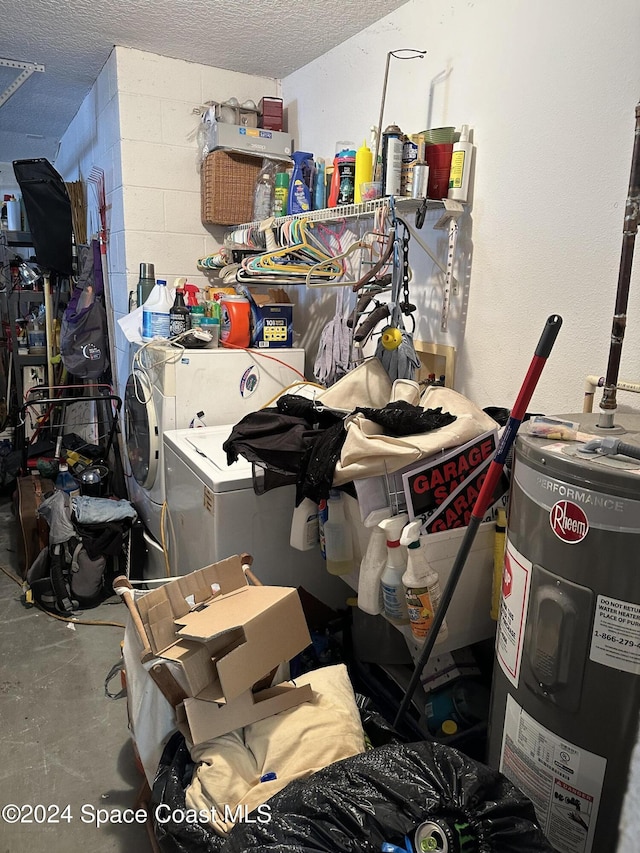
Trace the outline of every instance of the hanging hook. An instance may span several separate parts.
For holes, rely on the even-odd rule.
[[[405,60],[416,59],[423,59],[427,52],[423,50],[407,49],[401,49],[388,52],[386,62],[379,118],[377,129],[376,144],[376,149],[373,161],[374,174],[377,166],[378,156],[380,152],[380,144],[387,87],[390,61],[392,56],[397,59]],[[401,54],[410,54],[408,55],[399,55]]]

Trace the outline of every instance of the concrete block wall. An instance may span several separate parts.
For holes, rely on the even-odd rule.
[[[116,321],[128,312],[129,292],[135,289],[141,261],[154,263],[157,277],[166,279],[170,285],[176,276],[186,276],[201,287],[207,285],[207,278],[197,270],[197,259],[218,249],[227,229],[203,226],[200,220],[200,183],[197,133],[201,117],[194,111],[208,100],[225,100],[233,95],[241,101],[251,98],[257,102],[263,95],[279,96],[279,83],[276,79],[232,72],[117,46],[63,139],[56,167],[68,181],[81,175],[85,180],[92,164],[104,167],[110,216],[108,257],[111,298]],[[120,395],[128,372],[129,344],[115,322],[116,370]]]

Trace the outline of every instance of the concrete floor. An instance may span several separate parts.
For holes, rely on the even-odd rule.
[[[21,587],[2,570],[0,574],[0,706],[2,757],[0,772],[0,809],[10,803],[22,808],[22,819],[31,817],[32,823],[11,823],[13,812],[5,809],[0,820],[0,853],[66,853],[83,850],[99,853],[149,851],[150,845],[144,825],[124,825],[111,821],[97,828],[94,818],[98,809],[114,810],[117,818],[134,805],[142,779],[135,765],[127,724],[126,699],[112,700],[105,696],[104,685],[106,674],[119,659],[123,628],[70,624],[55,619],[35,608],[26,610],[20,601]],[[16,530],[9,493],[0,494],[0,566],[17,575],[15,542]],[[98,607],[84,612],[79,618],[125,623],[126,608],[115,596]],[[119,690],[119,678],[110,684],[112,692]],[[30,813],[29,806],[44,806]]]

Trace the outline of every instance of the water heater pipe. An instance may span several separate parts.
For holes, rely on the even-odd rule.
[[[398,726],[408,707],[425,666],[429,659],[453,595],[482,520],[492,500],[510,450],[542,371],[562,325],[562,318],[558,315],[552,315],[547,320],[530,365],[499,442],[495,456],[490,465],[487,474],[474,505],[471,516],[429,631],[394,722],[394,727]]]
[[[603,387],[606,378],[595,375],[588,375],[585,380],[584,396],[582,413],[591,413],[593,410],[593,399],[596,387]],[[634,382],[618,381],[616,387],[618,391],[625,391],[633,393],[640,393],[640,383]]]
[[[628,301],[634,249],[640,211],[640,101],[635,107],[635,130],[630,179],[623,228],[623,240],[613,321],[609,357],[602,398],[600,404],[601,413],[598,424],[598,428],[611,429],[614,425],[614,413],[617,407],[616,393],[622,346],[625,332]]]

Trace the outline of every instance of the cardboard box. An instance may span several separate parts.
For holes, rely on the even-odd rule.
[[[251,303],[251,346],[259,348],[291,348],[293,344],[293,305],[289,302],[285,292],[281,288],[275,290],[271,289],[269,295],[255,293],[250,291]]]
[[[200,698],[188,698],[176,710],[177,724],[182,733],[195,744],[217,737],[286,710],[313,699],[313,692],[310,684],[296,687],[289,682],[254,693],[246,691],[231,703],[210,701]]]
[[[291,164],[291,138],[289,134],[271,130],[224,123],[214,121],[209,125],[208,147],[210,151],[220,148],[229,149],[240,152],[257,154]]]
[[[168,692],[157,682],[167,699],[176,695],[174,688],[179,685],[183,701],[184,724],[189,726],[194,743],[230,731],[310,699],[312,695],[307,691],[284,685],[282,690],[271,687],[264,691],[264,679],[284,661],[289,660],[309,645],[311,640],[297,590],[292,588],[248,585],[239,556],[235,556],[172,581],[138,599],[136,603],[152,649],[160,665],[170,663],[178,667],[179,677],[165,673],[166,682],[172,689]]]
[[[241,593],[212,601],[211,605],[177,618],[179,645],[184,639],[206,645],[215,671],[215,680],[208,686],[208,696],[211,701],[231,701],[249,689],[267,673],[283,661],[293,657],[311,642],[297,590],[292,588],[262,586],[258,587],[247,586]],[[198,658],[196,666],[192,666],[193,655],[182,660],[182,665],[193,670],[202,666],[202,659]]]

